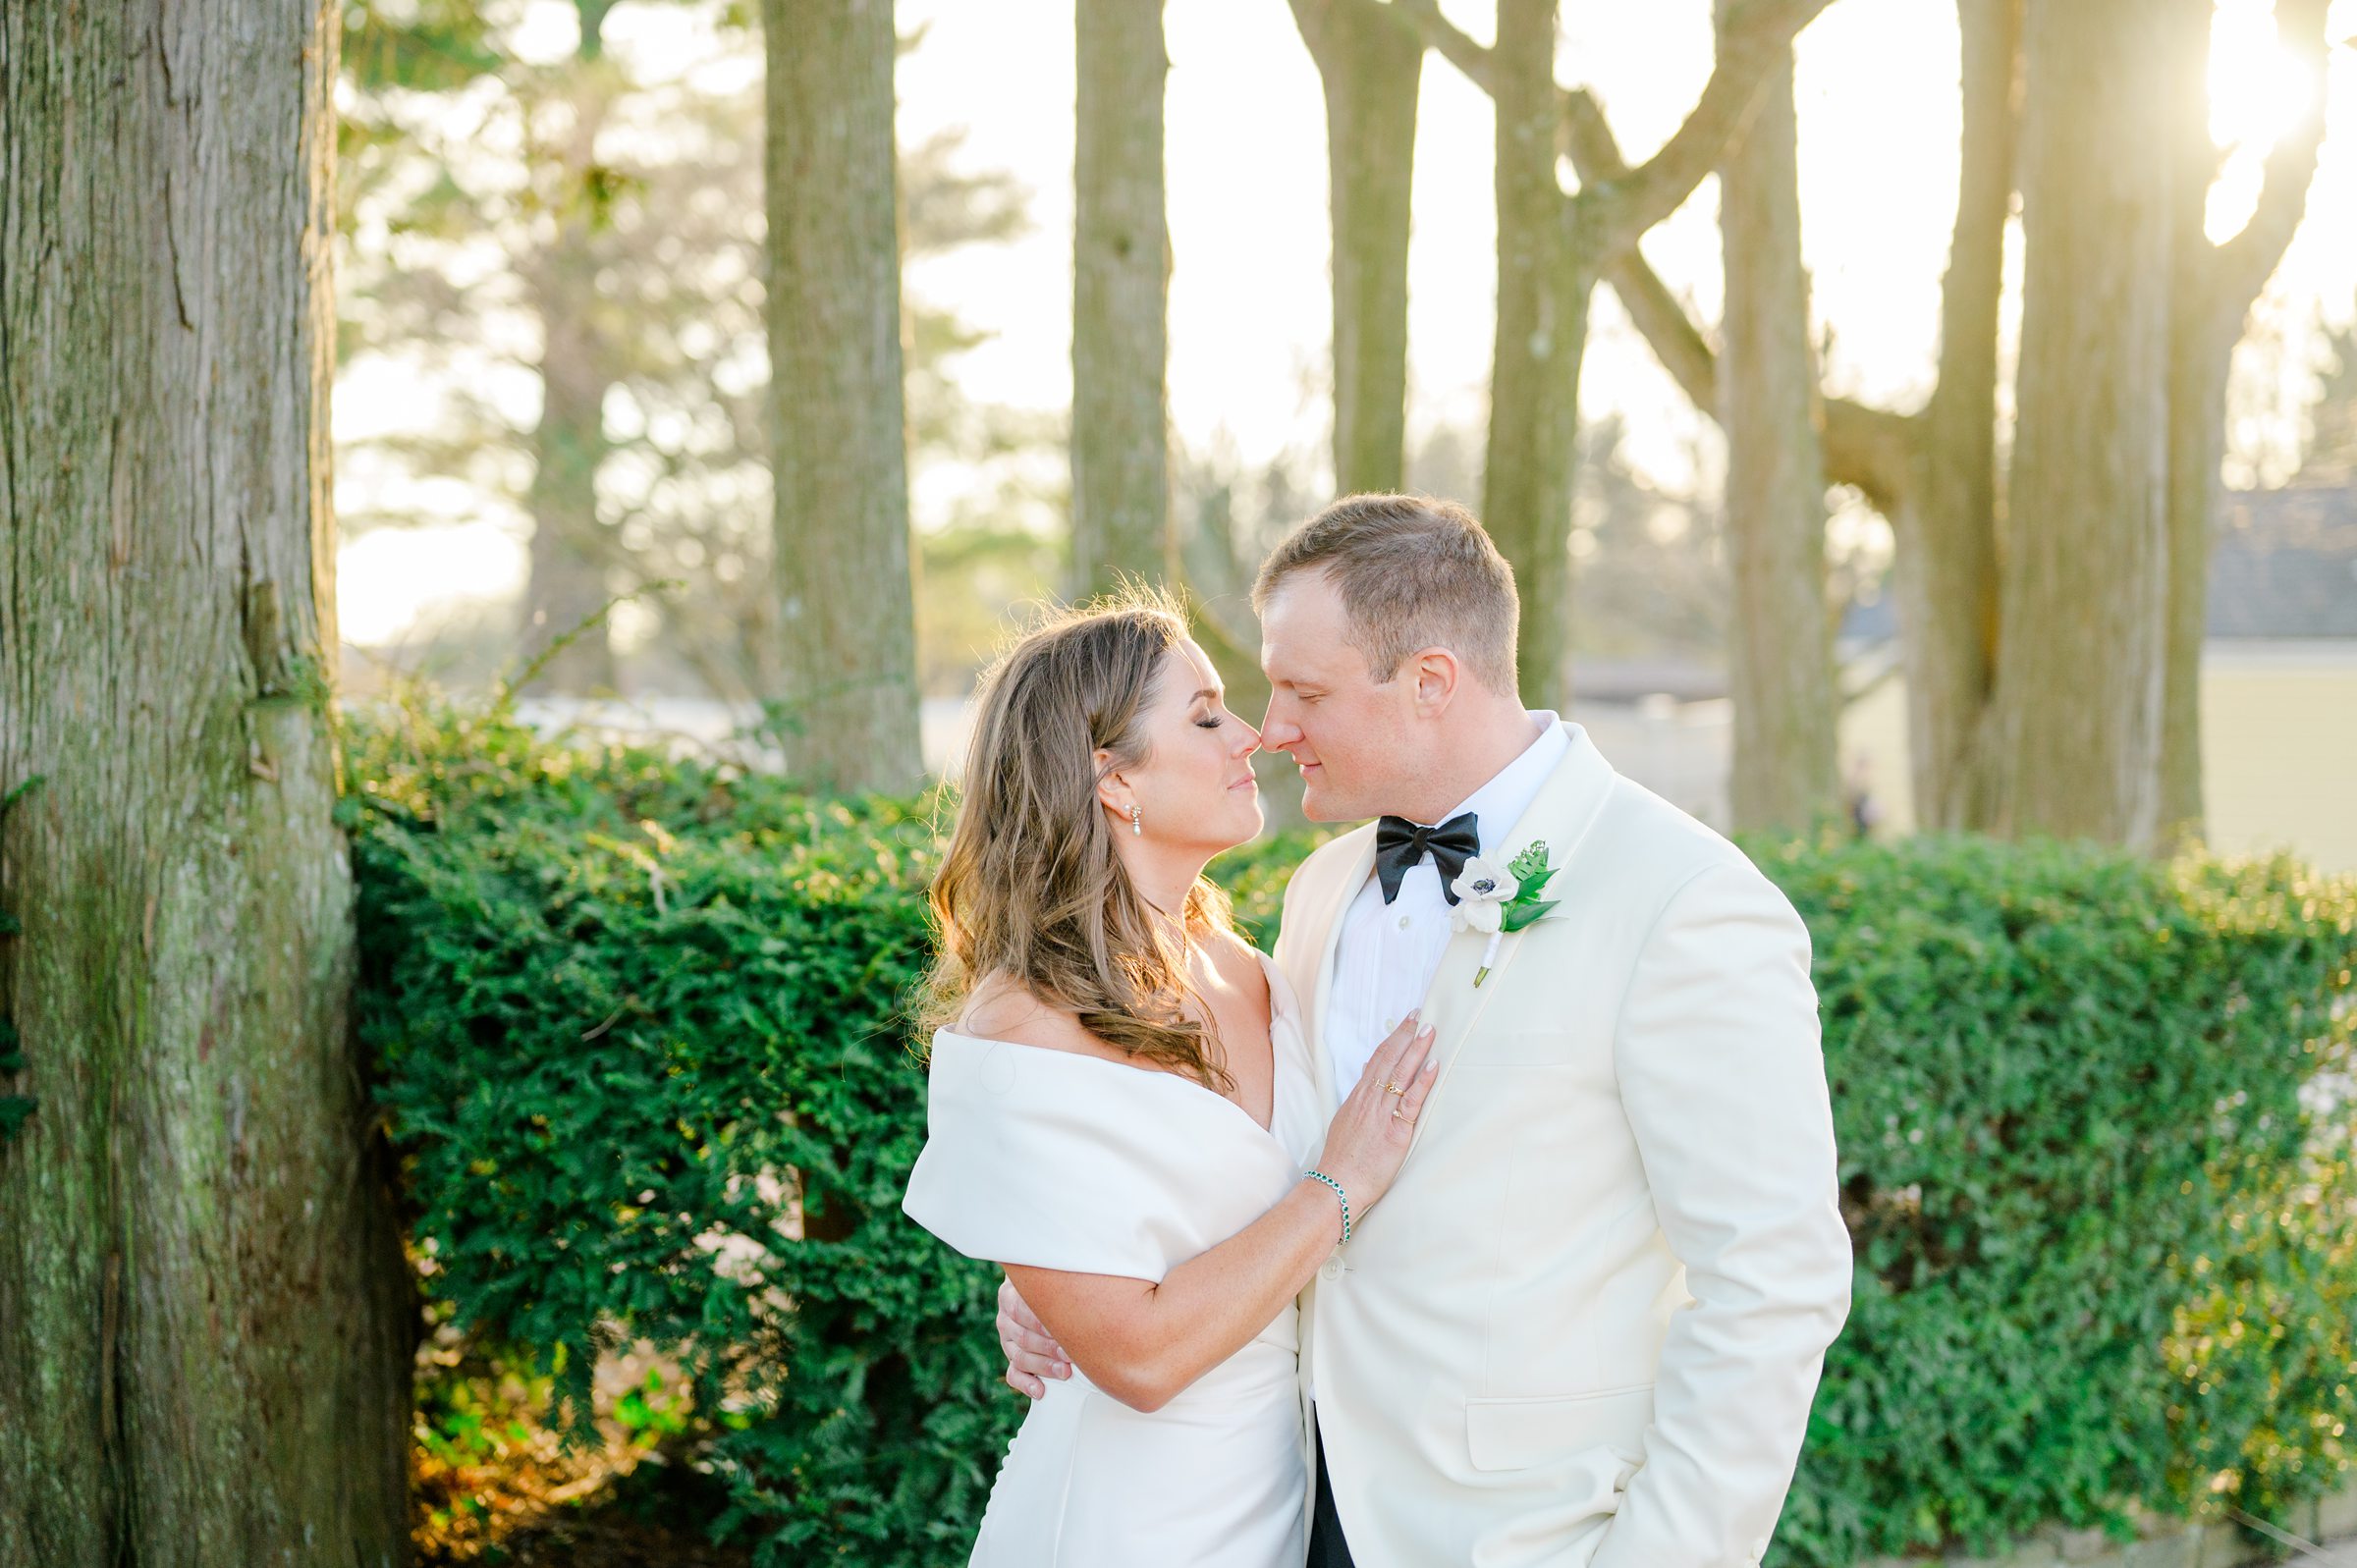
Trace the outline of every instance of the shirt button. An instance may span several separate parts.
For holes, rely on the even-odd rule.
[[[1398,918],[1398,924],[1399,929],[1404,930],[1408,929],[1411,924],[1411,917],[1403,913]]]
[[[1343,1265],[1338,1256],[1330,1259],[1322,1266],[1320,1272],[1323,1279],[1330,1281],[1339,1279],[1343,1271]]]

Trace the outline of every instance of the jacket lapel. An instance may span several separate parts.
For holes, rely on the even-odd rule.
[[[1547,890],[1549,896],[1562,897],[1566,883],[1577,875],[1571,862],[1580,842],[1601,811],[1616,775],[1581,728],[1568,725],[1570,748],[1509,832],[1498,840],[1497,861],[1509,859],[1534,840],[1545,839],[1556,875]],[[1419,1139],[1447,1086],[1454,1062],[1490,1001],[1508,984],[1508,973],[1526,933],[1504,935],[1496,962],[1480,987],[1473,984],[1489,937],[1470,929],[1453,936],[1421,1007],[1422,1016],[1436,1028],[1434,1051],[1441,1069],[1418,1119],[1415,1137]]]

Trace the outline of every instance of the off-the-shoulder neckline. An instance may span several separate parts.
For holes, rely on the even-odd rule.
[[[1007,1047],[1048,1056],[1094,1064],[1120,1072],[1168,1080],[1225,1106],[1263,1135],[1275,1140],[1281,1058],[1274,1032],[1282,1025],[1299,1033],[1299,1023],[1289,1010],[1277,1005],[1278,988],[1286,983],[1282,974],[1268,954],[1255,950],[1271,981],[1270,1027],[1271,1031],[1272,1072],[1271,1121],[1266,1125],[1234,1100],[1189,1077],[1166,1069],[1141,1067],[1102,1056],[1046,1046],[971,1034],[944,1026],[935,1030],[935,1043],[948,1039],[982,1046]]]

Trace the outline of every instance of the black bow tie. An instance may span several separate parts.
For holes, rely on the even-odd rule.
[[[1467,811],[1436,827],[1422,827],[1393,815],[1380,818],[1376,836],[1376,868],[1387,904],[1395,900],[1405,873],[1429,852],[1438,867],[1445,898],[1452,906],[1458,901],[1451,886],[1469,858],[1479,852],[1476,814]]]

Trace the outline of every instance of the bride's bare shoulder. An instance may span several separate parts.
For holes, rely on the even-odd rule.
[[[1233,984],[1250,993],[1266,991],[1264,955],[1236,930],[1218,931],[1208,945],[1222,975]]]
[[[1072,1014],[1038,998],[1018,977],[1005,971],[993,971],[975,985],[956,1027],[958,1033],[976,1038],[996,1040],[1094,1055],[1109,1054],[1110,1048],[1083,1029]]]

